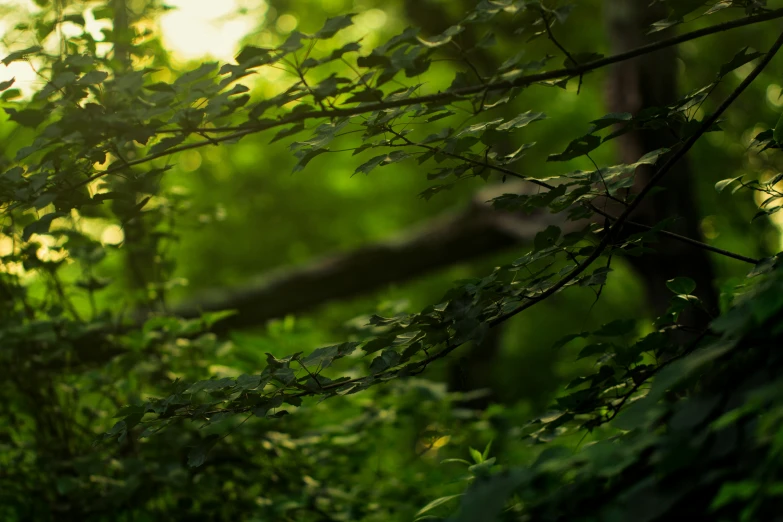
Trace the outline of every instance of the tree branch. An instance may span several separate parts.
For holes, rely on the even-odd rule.
[[[719,24],[639,47],[629,51],[574,66],[537,74],[522,76],[514,80],[494,82],[411,98],[367,104],[356,107],[325,110],[300,112],[281,117],[275,121],[267,121],[251,126],[228,127],[221,129],[229,134],[211,139],[178,146],[98,172],[79,183],[74,188],[88,184],[101,177],[137,165],[184,151],[224,142],[237,140],[248,135],[283,126],[313,119],[349,117],[394,108],[419,104],[449,103],[473,94],[523,87],[539,82],[566,77],[577,77],[591,71],[684,43],[702,37],[734,29],[783,17],[783,9],[778,9],[769,12]],[[213,129],[200,129],[205,132],[217,132]],[[182,132],[182,129],[173,129],[169,132]]]
[[[568,226],[561,217],[547,213],[522,217],[496,211],[484,202],[491,196],[482,190],[469,209],[459,214],[437,218],[420,229],[407,233],[399,238],[375,243],[353,251],[318,260],[301,267],[269,275],[259,282],[247,284],[236,290],[214,290],[174,308],[173,315],[189,318],[198,317],[205,311],[235,310],[239,313],[218,323],[214,326],[220,331],[259,325],[267,320],[305,311],[332,300],[343,299],[366,293],[388,284],[412,279],[430,271],[491,254],[519,244],[531,242],[541,228],[550,225]]]
[[[445,155],[477,166],[481,166],[518,179],[522,181],[527,182],[552,190],[555,186],[537,179],[522,175],[510,169],[489,162],[477,160],[453,153],[447,152],[435,147],[413,141],[389,127],[386,129],[398,138],[404,141],[407,145],[420,147],[435,153]],[[694,239],[663,230],[657,230],[658,234],[680,241],[699,248],[731,258],[753,264],[757,264],[759,260],[712,246]],[[618,218],[602,210],[592,203],[584,203],[590,210],[612,221],[616,221]],[[630,221],[626,221],[627,225],[646,230],[653,230],[654,227]],[[598,166],[593,162],[599,172]]]
[[[723,249],[710,245],[688,237],[664,230],[656,230],[656,233],[687,244],[694,246],[703,250],[712,252],[720,255],[751,264],[758,264],[760,260],[752,258]],[[638,229],[649,230],[654,230],[654,227],[628,220],[624,223]],[[616,221],[618,218],[607,213],[595,206],[591,205],[591,209],[611,221]]]
[[[543,8],[541,6],[539,10],[543,20],[549,40],[565,55],[568,63],[575,67],[580,64],[574,59],[572,55],[555,37],[550,24],[550,20]],[[579,74],[579,84],[577,90],[577,94],[580,94],[583,81],[583,75]]]
[[[531,299],[517,308],[490,321],[489,325],[493,327],[500,324],[558,292],[582,273],[595,261],[599,258],[610,244],[620,229],[647,194],[665,177],[675,164],[685,156],[695,144],[759,75],[770,62],[783,45],[783,32],[766,54],[762,60],[711,116],[705,119],[699,129],[684,143],[682,147],[672,154],[665,164],[657,170],[648,183],[620,216],[616,220],[593,251],[584,261],[551,287],[536,297]],[[461,345],[450,345],[409,368],[409,371],[414,371],[446,356]],[[361,381],[365,377],[324,386],[325,389],[336,388],[355,382]],[[395,369],[380,373],[373,376],[375,378],[394,375],[400,371]]]

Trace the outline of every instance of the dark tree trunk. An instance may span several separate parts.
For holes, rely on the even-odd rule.
[[[666,105],[678,99],[677,57],[675,48],[670,48],[619,64],[611,70],[607,90],[608,106],[612,112],[637,113],[641,108]],[[678,276],[688,276],[697,282],[696,292],[711,311],[717,309],[717,294],[713,286],[713,269],[707,252],[663,237],[655,247],[658,253],[633,259],[630,261],[643,280],[651,307],[656,314],[667,310],[672,295],[665,285],[666,281]],[[693,185],[693,173],[687,159],[680,161],[668,175],[663,185],[664,191],[648,196],[631,219],[652,226],[668,217],[679,218],[669,230],[701,241],[700,215]],[[610,0],[606,3],[607,22],[613,53],[619,53],[667,36],[666,31],[647,35],[651,24],[666,17],[665,8],[661,2],[651,6],[649,0]],[[647,130],[627,134],[619,138],[621,161],[628,163],[635,162],[646,153],[661,148],[674,146],[675,140],[668,130]],[[645,184],[653,172],[652,168],[642,168],[637,173],[636,190]],[[692,318],[699,323],[705,318]]]

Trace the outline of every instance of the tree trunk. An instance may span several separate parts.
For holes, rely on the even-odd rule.
[[[612,68],[607,89],[608,106],[612,112],[626,112],[635,114],[644,107],[661,106],[677,101],[677,55],[674,47],[618,64]],[[631,262],[644,282],[648,299],[654,312],[660,314],[667,309],[672,295],[665,285],[666,281],[678,276],[688,276],[697,282],[696,293],[710,310],[717,310],[717,294],[713,286],[713,268],[706,252],[666,238],[661,238],[655,255],[632,258]],[[700,215],[693,187],[693,174],[687,159],[683,159],[673,169],[662,186],[665,190],[647,197],[631,218],[646,225],[653,225],[668,217],[678,217],[677,221],[669,230],[701,241]],[[647,36],[651,24],[666,17],[666,8],[661,2],[651,6],[649,0],[608,0],[607,5],[607,22],[613,53],[619,53],[671,35],[664,31]],[[629,133],[619,138],[621,161],[632,164],[646,153],[657,149],[675,146],[675,140],[668,130],[647,130]],[[645,185],[654,171],[649,166],[637,170],[635,191]],[[706,317],[693,317],[694,321],[703,323]]]
[[[136,192],[133,201],[113,200],[111,206],[112,211],[123,224],[124,240],[124,252],[129,284],[134,296],[135,305],[148,311],[153,309],[153,300],[162,305],[161,264],[163,260],[158,259],[158,241],[152,233],[152,227],[146,217],[136,206],[146,196],[148,192],[139,191],[140,183],[132,181],[133,175],[130,180],[118,177],[107,181],[118,192]],[[131,63],[131,52],[133,37],[133,29],[130,22],[128,0],[112,0],[111,4],[114,12],[113,23],[113,65],[118,75],[129,72]],[[131,144],[121,151],[117,150],[116,154],[124,159],[135,155],[135,148]],[[150,286],[153,290],[154,298],[150,297]]]

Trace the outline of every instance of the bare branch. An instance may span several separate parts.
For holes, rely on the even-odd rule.
[[[246,284],[237,290],[216,289],[175,308],[171,313],[181,317],[199,317],[203,312],[232,309],[239,313],[220,322],[215,327],[222,331],[261,324],[267,320],[305,311],[329,301],[348,298],[367,293],[390,283],[406,281],[432,271],[504,250],[515,245],[530,243],[541,228],[552,224],[567,227],[560,216],[545,213],[522,217],[513,214],[495,211],[484,202],[492,196],[482,190],[469,209],[459,214],[442,216],[416,230],[408,232],[398,238],[371,244],[357,250],[318,260],[298,268],[265,275],[259,282]]]

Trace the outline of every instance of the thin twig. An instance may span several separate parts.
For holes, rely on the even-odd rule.
[[[507,168],[490,163],[474,159],[457,154],[448,152],[438,148],[421,143],[414,142],[403,135],[395,131],[391,127],[387,127],[387,130],[398,138],[404,141],[407,145],[420,147],[437,154],[441,154],[450,157],[478,166],[489,168],[496,171],[536,185],[552,190],[555,186],[532,177],[525,176]]]
[[[456,154],[443,151],[435,147],[415,142],[391,129],[387,129],[409,145],[416,146],[479,166],[485,167],[530,183],[552,190],[555,186],[534,178],[527,177],[507,168],[487,162],[476,160]],[[713,246],[685,236],[663,230],[655,230],[659,234],[695,246],[702,249],[751,264],[758,264],[760,260],[752,258]],[[617,217],[608,213],[591,203],[585,205],[591,210],[612,221],[618,221]],[[627,225],[647,230],[654,230],[654,227],[631,221],[626,221]]]
[[[546,29],[547,34],[549,39],[566,57],[568,61],[575,67],[579,65],[572,55],[555,37],[551,28],[549,20],[543,8],[540,8],[540,13]],[[577,90],[577,94],[580,94],[583,81],[583,74],[579,74],[579,82]]]
[[[633,227],[655,232],[660,235],[665,236],[720,255],[755,265],[761,262],[761,260],[742,255],[704,243],[694,239],[664,230],[655,230],[654,227],[633,221],[627,220],[625,224]],[[611,215],[595,207],[591,207],[591,209],[611,221],[616,221],[617,217]]]

